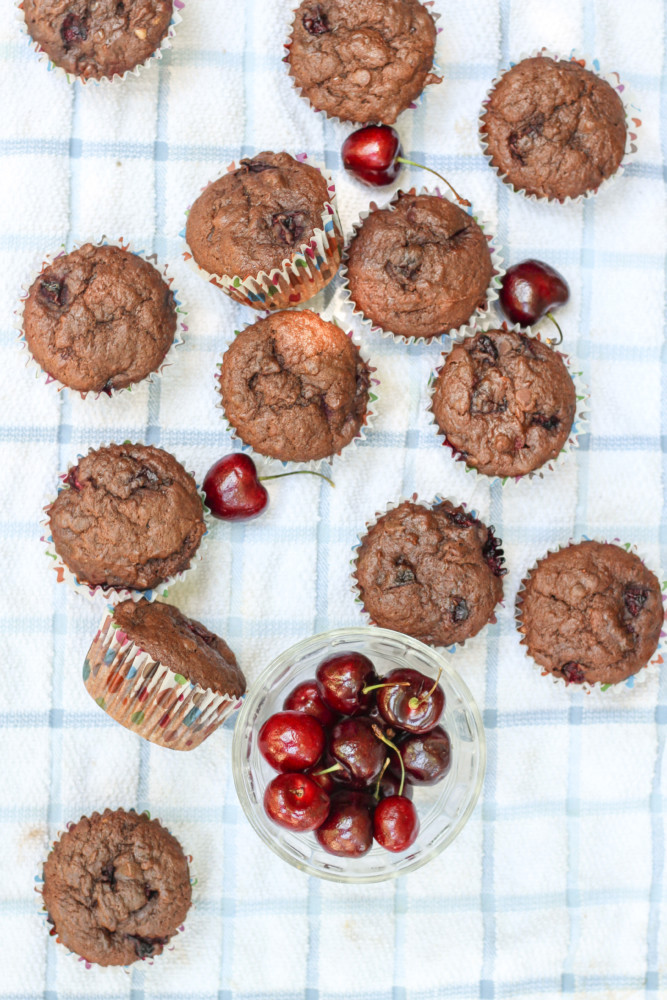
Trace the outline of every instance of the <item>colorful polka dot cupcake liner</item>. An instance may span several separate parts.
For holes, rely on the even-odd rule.
[[[332,281],[339,269],[344,241],[340,222],[335,204],[335,185],[323,165],[310,159],[306,154],[296,154],[293,159],[314,167],[322,173],[327,181],[330,200],[325,203],[321,218],[321,228],[315,230],[311,242],[302,244],[292,256],[283,260],[282,265],[269,273],[262,271],[254,277],[246,277],[211,274],[197,264],[189,248],[182,255],[184,259],[202,278],[219,288],[236,301],[259,311],[276,311],[294,307],[308,301]],[[232,162],[226,172],[232,172],[238,168],[238,163]],[[186,233],[185,226],[180,234],[185,241]],[[188,216],[191,206],[185,211]]]
[[[477,223],[482,230],[487,241],[492,263],[492,273],[483,304],[476,309],[467,322],[459,327],[441,331],[429,337],[401,335],[380,327],[367,318],[354,301],[350,287],[347,264],[349,246],[364,222],[373,212],[386,209],[393,210],[401,195],[426,195],[448,198],[447,193],[442,193],[438,187],[432,190],[423,187],[418,191],[414,187],[405,191],[397,190],[385,206],[379,206],[374,202],[370,203],[368,211],[362,212],[357,222],[353,224],[351,235],[343,254],[343,262],[341,268],[342,285],[340,291],[341,297],[346,306],[368,331],[407,345],[431,343],[445,343],[445,338],[462,339],[469,334],[469,326],[490,316],[491,306],[499,297],[499,292],[505,272],[503,265],[502,249],[496,237],[492,235],[490,226],[472,206],[464,209]]]
[[[618,180],[637,151],[638,131],[642,124],[640,116],[641,111],[627,85],[621,82],[618,72],[602,73],[599,61],[572,49],[566,54],[561,54],[543,47],[528,53],[522,52],[516,60],[510,62],[508,69],[512,68],[519,62],[527,58],[545,57],[558,61],[576,62],[607,82],[620,96],[624,107],[627,127],[626,144],[623,159],[616,172],[601,182],[599,186],[575,197],[568,196],[562,199],[551,198],[534,194],[527,194],[524,188],[516,188],[502,171],[492,163],[492,156],[489,152],[483,120],[491,95],[501,78],[507,70],[503,70],[494,78],[483,102],[478,124],[478,133],[483,155],[500,180],[514,192],[522,195],[532,202],[545,202],[555,204],[581,204],[584,200],[594,197],[601,188],[608,189],[611,183]]]
[[[316,109],[293,78],[290,67],[289,55],[293,40],[294,26],[299,0],[295,0],[296,5],[292,14],[287,41],[283,43],[285,53],[283,60],[292,89],[297,96],[308,103],[314,113],[321,117],[323,121],[329,121],[337,124],[350,125],[354,126],[364,124],[351,122],[346,119],[342,119],[323,110]],[[423,100],[428,87],[442,83],[443,74],[434,57],[433,65],[428,73],[436,79],[429,80],[420,94],[405,110],[416,110]],[[436,26],[436,42],[443,29],[438,27],[437,23],[441,16],[438,12],[433,10],[435,0],[422,0],[422,4],[428,11]]]
[[[100,585],[92,585],[80,579],[69,568],[56,550],[50,528],[49,510],[57,495],[65,489],[70,489],[68,478],[72,468],[83,458],[84,454],[78,454],[77,459],[69,464],[67,472],[59,476],[60,482],[56,495],[50,497],[44,507],[45,517],[40,523],[44,531],[41,540],[45,546],[45,554],[52,562],[52,567],[56,574],[58,583],[65,583],[75,592],[94,602],[101,600],[110,605],[115,605],[129,599],[136,602],[143,598],[151,602],[168,596],[171,588],[177,583],[181,583],[203,558],[206,546],[208,542],[211,523],[211,517],[202,487],[197,483],[196,487],[201,500],[205,525],[205,532],[187,568],[169,577],[153,588],[143,590]],[[88,449],[88,453],[108,446],[115,442],[104,442]],[[195,473],[190,473],[193,479]]]
[[[83,679],[86,689],[93,699],[105,712],[122,725],[150,742],[173,750],[188,751],[198,746],[241,706],[243,699],[217,693],[192,682],[163,662],[155,660],[126,634],[114,620],[112,611],[108,610],[84,660]]]
[[[533,659],[527,647],[522,616],[523,599],[522,595],[530,578],[547,556],[584,541],[594,541],[603,544],[614,544],[637,556],[648,569],[651,563],[639,551],[635,544],[622,541],[618,538],[606,539],[583,535],[578,539],[570,538],[567,543],[559,544],[549,548],[523,575],[515,600],[514,617],[517,630],[522,637],[520,643],[524,649],[526,659],[541,676],[551,680],[554,687],[562,691],[582,691],[589,695],[600,692],[606,703],[614,692],[626,698],[628,691],[645,684],[658,674],[664,663],[664,641],[667,634],[667,580],[662,570],[655,573],[660,585],[663,608],[663,623],[657,648],[647,663],[635,673],[616,683],[582,682],[567,681],[545,669]]]
[[[417,492],[409,496],[401,496],[398,500],[387,503],[384,509],[376,512],[374,516],[366,522],[365,531],[357,536],[357,541],[352,550],[352,559],[350,560],[352,593],[355,602],[358,606],[365,624],[385,628],[390,627],[376,622],[365,606],[357,575],[359,554],[365,538],[369,532],[378,522],[381,517],[407,502],[415,503],[429,510],[446,501],[457,507],[467,508],[467,504],[453,498],[436,495],[432,501],[419,500]],[[430,644],[432,648],[450,653],[455,653],[464,646],[467,652],[482,642],[489,626],[497,624],[497,609],[504,606],[504,595],[497,605],[487,623],[475,634],[461,642],[455,642],[448,645]],[[471,507],[469,513],[474,517],[478,517],[478,512]],[[421,637],[412,636],[420,641],[425,642]],[[486,526],[493,530],[493,525]],[[497,540],[502,545],[502,539]]]
[[[95,85],[102,86],[115,85],[132,77],[137,77],[152,64],[161,58],[166,50],[170,48],[178,26],[182,22],[181,12],[185,6],[185,0],[173,0],[173,10],[169,26],[157,49],[146,59],[132,69],[120,74],[115,74],[111,77],[102,77],[98,79],[80,77],[67,71],[52,61],[48,55],[36,41],[30,35],[25,18],[23,0],[15,0],[19,29],[41,62],[46,63],[47,70],[55,75],[64,78],[70,85],[76,81],[88,86]]]
[[[34,891],[39,896],[40,908],[40,914],[51,938],[66,951],[67,956],[79,963],[87,970],[95,968],[120,968],[128,972],[140,963],[151,966],[161,955],[138,957],[136,961],[127,966],[98,966],[69,949],[60,938],[57,930],[43,902],[43,889],[44,881],[43,868],[34,877]],[[192,888],[192,900],[188,916],[196,907],[195,892],[199,881],[192,868],[193,858],[189,853],[186,857],[190,874],[190,884]],[[176,946],[175,939],[187,929],[184,922],[178,927],[176,932],[172,934],[167,945],[160,954],[174,951]],[[58,831],[55,839],[51,843],[48,854],[50,854],[64,835],[75,826],[75,822],[71,821],[66,824],[66,831]],[[152,818],[149,810],[143,810],[142,815]],[[159,824],[172,833],[165,825]],[[137,812],[133,808],[127,812]]]
[[[188,333],[187,314],[167,265],[159,262],[156,254],[133,248],[130,242],[123,239],[113,240],[103,235],[98,238],[76,241],[69,252],[63,243],[56,253],[43,255],[30,271],[30,276],[23,282],[18,305],[14,313],[19,345],[26,352],[26,367],[33,371],[36,379],[43,379],[45,384],[53,386],[58,392],[65,390],[79,395],[82,400],[92,396],[98,402],[115,399],[123,393],[130,392],[138,386],[146,383],[150,384],[158,380],[177,359],[177,350],[184,344],[184,335]],[[57,260],[71,252],[79,249],[88,242],[97,247],[106,246],[115,246],[140,258],[152,266],[160,275],[171,291],[173,298],[177,324],[173,340],[165,356],[156,369],[141,380],[121,389],[96,392],[71,389],[41,367],[33,357],[26,341],[24,326],[24,308],[30,289],[36,279]]]
[[[432,408],[437,379],[445,364],[448,356],[456,345],[451,340],[445,347],[439,363],[431,372],[428,383],[428,399],[427,410],[434,433],[456,462],[463,463],[466,473],[470,474],[474,480],[488,483],[499,482],[504,486],[543,477],[557,468],[579,445],[579,437],[587,432],[588,408],[590,397],[587,387],[582,380],[583,374],[579,364],[570,356],[559,350],[557,352],[564,362],[575,387],[576,405],[575,415],[568,438],[558,455],[533,471],[517,476],[507,476],[489,475],[480,472],[474,467],[466,464],[464,455],[447,438],[439,426]],[[466,332],[464,339],[472,337],[479,331],[485,332],[492,329],[503,329],[523,333],[548,344],[548,339],[539,332],[529,327],[524,329],[518,325],[491,319],[472,324]]]
[[[219,388],[220,371],[222,366],[220,361],[216,367],[217,371],[215,376],[217,404],[232,442],[238,441],[243,452],[247,454],[268,474],[272,472],[279,473],[285,471],[304,471],[319,472],[324,464],[330,467],[352,455],[354,449],[364,442],[377,414],[377,403],[380,392],[380,382],[376,374],[376,369],[371,363],[360,338],[353,332],[346,329],[346,325],[340,318],[334,306],[329,306],[317,314],[323,319],[334,324],[344,331],[358,350],[361,358],[367,367],[370,378],[368,404],[363,422],[356,436],[339,452],[326,458],[301,462],[285,461],[265,455],[244,442],[242,438],[225,413]],[[243,329],[247,329],[252,323],[246,323]],[[235,336],[242,332],[237,330]]]

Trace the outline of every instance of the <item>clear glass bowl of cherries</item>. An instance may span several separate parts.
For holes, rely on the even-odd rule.
[[[372,626],[330,631],[302,641],[278,656],[249,690],[236,723],[233,747],[233,766],[236,789],[245,814],[263,841],[286,861],[312,875],[341,882],[375,882],[419,869],[453,841],[472,813],[483,783],[486,753],[482,720],[470,693],[450,663],[451,657],[404,635]]]

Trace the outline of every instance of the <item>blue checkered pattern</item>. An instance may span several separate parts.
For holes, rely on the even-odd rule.
[[[0,871],[0,998],[181,1000],[461,1000],[565,996],[621,1000],[667,997],[664,797],[666,792],[667,672],[654,671],[641,685],[588,696],[554,687],[523,657],[512,621],[513,599],[524,571],[549,547],[582,535],[634,541],[653,567],[667,566],[664,483],[667,430],[667,350],[664,339],[667,112],[663,5],[656,0],[612,4],[585,0],[435,0],[442,16],[437,55],[445,80],[398,122],[405,149],[442,172],[493,221],[509,262],[538,255],[566,273],[573,295],[562,316],[567,348],[578,361],[591,392],[591,419],[578,451],[545,479],[501,488],[467,475],[436,442],[426,412],[428,376],[439,346],[407,347],[366,334],[366,345],[381,378],[378,419],[366,442],[335,467],[336,490],[308,476],[271,483],[271,509],[249,525],[214,525],[205,561],[169,597],[227,637],[251,682],[274,655],[307,634],[360,621],[349,585],[350,550],[366,519],[402,494],[449,495],[476,507],[504,539],[510,571],[498,623],[454,659],[483,711],[490,749],[483,799],[457,842],[429,866],[396,883],[354,888],[310,880],[272,856],[247,826],[234,794],[230,763],[233,720],[192,754],[179,755],[148,745],[112,722],[89,698],[80,680],[81,663],[102,611],[57,582],[40,545],[40,509],[69,461],[92,445],[129,438],[163,445],[201,475],[230,446],[214,399],[213,374],[222,349],[249,313],[197,278],[181,259],[184,211],[202,186],[233,160],[268,148],[307,152],[333,169],[346,232],[370,195],[340,172],[339,148],[349,128],[325,122],[294,94],[280,61],[292,4],[282,0],[188,0],[171,52],[136,79],[112,87],[72,86],[38,60],[14,22],[12,0],[1,0],[0,61],[2,92],[0,235],[1,323],[0,542],[4,571],[0,624],[3,646],[0,686]],[[18,291],[42,253],[100,234],[127,239],[169,261],[189,316],[186,343],[162,380],[109,401],[59,394],[24,367],[12,325]],[[124,970],[87,970],[48,937],[33,887],[50,839],[82,813],[117,805],[149,810],[171,828],[194,858],[195,904],[184,932],[158,961]],[[638,155],[620,182],[581,206],[534,205],[507,191],[485,163],[476,140],[476,116],[486,89],[498,68],[541,45],[595,55],[635,91],[642,121]],[[409,184],[429,183],[415,170]]]

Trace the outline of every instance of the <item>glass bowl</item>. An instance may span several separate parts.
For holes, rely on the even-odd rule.
[[[234,780],[238,797],[248,820],[264,842],[284,860],[305,872],[328,880],[353,883],[378,882],[416,870],[428,862],[453,841],[470,817],[481,791],[485,772],[486,744],[481,716],[470,692],[451,665],[451,656],[433,649],[406,635],[375,627],[357,627],[329,631],[301,641],[277,657],[250,688],[236,722],[232,750]],[[285,697],[299,683],[314,676],[318,664],[333,653],[357,651],[370,658],[380,676],[397,667],[411,667],[434,679],[442,667],[440,682],[445,694],[445,709],[439,724],[447,730],[451,745],[451,767],[443,781],[431,786],[411,786],[420,821],[420,832],[414,844],[402,853],[391,853],[375,843],[369,852],[360,858],[340,858],[324,851],[313,833],[298,833],[282,828],[269,819],[263,808],[263,796],[267,785],[276,773],[258,752],[257,735],[266,718],[282,708]]]

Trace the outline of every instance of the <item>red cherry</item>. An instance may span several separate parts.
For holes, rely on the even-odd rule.
[[[203,487],[208,505],[214,517],[224,520],[246,520],[260,515],[268,505],[269,497],[267,490],[260,482],[255,464],[251,458],[244,453],[238,452],[223,457],[211,467],[204,478]]]
[[[362,793],[350,791],[338,791],[331,798],[329,814],[314,835],[327,853],[342,857],[361,857],[371,849],[373,838],[373,825],[371,816],[372,800],[369,796]]]
[[[285,711],[273,714],[262,726],[257,737],[259,750],[270,765],[280,772],[301,771],[313,766],[319,759],[323,751],[325,743],[324,729],[318,720],[312,716],[301,712]]]
[[[365,718],[346,718],[337,723],[331,731],[329,743],[329,752],[335,763],[340,765],[339,779],[363,786],[371,785],[379,777],[386,757],[385,748],[374,732],[372,720]]]
[[[385,849],[394,852],[399,852],[405,850],[413,844],[419,832],[420,825],[418,815],[414,805],[405,795],[394,795],[381,800],[376,807],[373,817],[373,830],[376,841]]]
[[[552,267],[538,260],[528,259],[510,267],[503,278],[499,297],[502,309],[511,322],[524,326],[534,325],[547,314],[561,331],[549,311],[569,301],[569,288],[564,278]]]
[[[405,771],[406,781],[421,785],[430,785],[441,781],[449,771],[451,760],[451,750],[449,736],[442,727],[437,726],[426,733],[408,735],[397,744]],[[401,773],[399,764],[392,757],[390,766],[397,782]]]
[[[397,668],[382,678],[387,684],[377,690],[377,704],[382,717],[389,725],[413,733],[425,733],[436,725],[443,711],[445,701],[443,689],[430,678],[411,668]]]
[[[342,715],[354,715],[367,710],[373,701],[373,692],[364,690],[378,683],[373,663],[363,654],[354,652],[337,654],[328,658],[320,663],[315,672],[320,695],[327,706]]]
[[[307,775],[295,773],[279,775],[270,782],[264,794],[264,807],[269,818],[279,825],[300,832],[306,832],[316,830],[328,815],[330,802],[329,797],[320,786]]]
[[[343,166],[365,184],[373,186],[381,186],[391,184],[400,173],[401,165],[398,158],[402,156],[402,150],[398,133],[393,127],[384,125],[367,125],[350,134],[345,140],[342,147],[342,156]]]
[[[336,715],[324,702],[321,697],[316,680],[312,679],[300,683],[284,700],[283,709],[288,710],[302,712],[318,719],[324,727],[329,726],[334,722]]]

